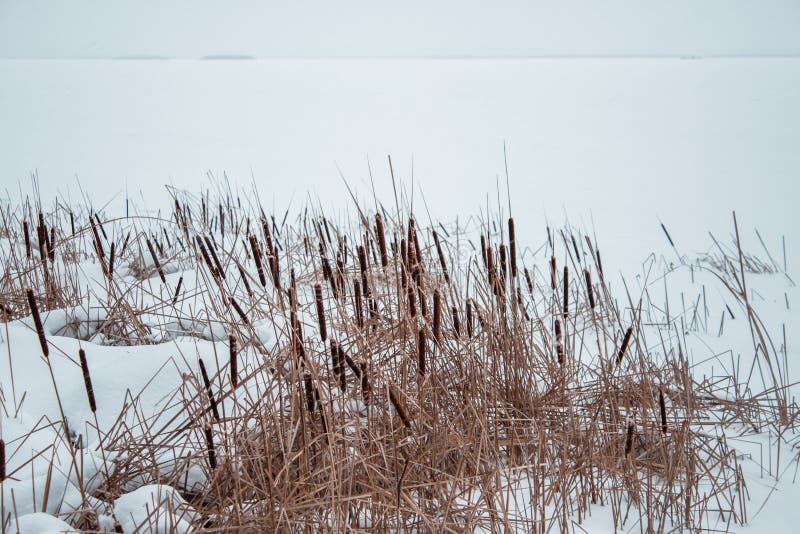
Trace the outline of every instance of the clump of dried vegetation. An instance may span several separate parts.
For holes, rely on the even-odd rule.
[[[747,489],[736,450],[727,442],[724,429],[790,428],[795,424],[797,408],[790,400],[784,375],[774,368],[778,355],[747,300],[745,272],[763,268],[737,250],[722,250],[709,264],[746,308],[770,386],[765,392],[694,377],[679,330],[689,327],[665,316],[658,342],[649,341],[642,318],[657,314],[650,303],[627,295],[622,305],[609,290],[596,241],[571,229],[547,229],[547,242],[533,254],[511,219],[483,222],[472,230],[422,223],[417,215],[399,207],[368,212],[355,205],[356,222],[341,224],[309,205],[291,225],[230,193],[192,195],[175,193],[169,217],[135,215],[108,220],[100,213],[60,206],[48,212],[30,204],[2,209],[2,230],[12,246],[4,253],[0,295],[6,321],[36,312],[90,304],[103,309],[102,321],[92,332],[95,343],[132,345],[195,338],[215,340],[213,358],[187,355],[193,366],[174,395],[175,411],[140,416],[133,396],[111,428],[99,428],[103,453],[113,453],[105,480],[92,494],[106,502],[144,483],[166,483],[178,488],[197,513],[194,524],[209,531],[570,531],[601,506],[609,510],[615,527],[652,532],[731,528],[747,521]],[[85,289],[79,281],[79,265],[99,264],[103,291]],[[89,511],[73,519],[77,528],[98,528]],[[97,409],[84,354],[80,358],[93,412]],[[43,350],[49,342],[37,321]],[[266,323],[276,334],[269,338],[261,330]]]

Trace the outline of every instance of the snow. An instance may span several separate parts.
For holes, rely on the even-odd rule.
[[[11,526],[16,528],[17,534],[57,534],[67,532],[75,532],[74,528],[67,523],[51,515],[44,513],[32,513],[18,517],[16,524]]]
[[[190,523],[194,518],[194,514],[181,496],[172,487],[161,485],[145,485],[114,500],[114,514],[118,519],[124,533],[129,534],[145,531],[154,534],[183,534],[191,530]]]

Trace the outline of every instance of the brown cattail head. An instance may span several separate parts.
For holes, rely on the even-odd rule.
[[[442,312],[441,297],[440,293],[438,289],[434,290],[433,315],[433,338],[436,343],[439,343],[441,340],[441,316]]]
[[[461,334],[460,320],[459,319],[458,310],[455,306],[451,306],[451,311],[453,326],[456,336],[460,336]]]
[[[437,231],[433,231],[433,235],[441,268],[445,279],[446,283],[450,284],[450,278],[446,262],[440,241]]]
[[[468,299],[466,305],[466,318],[467,336],[472,339],[473,333],[473,320],[472,307],[471,300]]]
[[[633,451],[634,436],[635,430],[635,426],[632,420],[628,425],[627,430],[626,437],[624,454],[627,458]]]
[[[666,409],[664,396],[663,391],[663,387],[659,387],[659,402],[661,425],[661,430],[664,435],[666,435],[668,430]]]
[[[162,283],[166,283],[165,275],[158,259],[158,257],[149,239],[146,237],[146,244],[150,253],[152,259],[162,281]]]
[[[362,286],[362,292],[364,296],[370,296],[370,291],[368,283],[367,270],[367,261],[366,252],[364,246],[359,245],[357,250],[358,254],[360,270]]]
[[[27,220],[23,220],[23,229],[24,239],[26,251],[26,256],[29,260],[31,257],[31,247],[29,231]]]
[[[27,298],[34,322],[35,327],[43,354],[47,358],[49,355],[49,349],[38,308],[33,291],[30,289],[27,290]]]
[[[314,286],[316,308],[321,340],[324,342],[327,340],[327,334],[325,312],[323,302],[322,287],[320,283],[316,283]]]
[[[417,333],[417,345],[418,367],[418,371],[421,376],[424,376],[426,373],[426,340],[424,328],[420,328]]]
[[[353,298],[355,307],[356,317],[356,322],[359,328],[363,328],[364,324],[361,288],[356,277],[353,277],[353,284],[354,294]]]
[[[115,243],[113,240],[110,247],[110,252],[108,270],[108,278],[113,280],[113,276],[115,257]]]
[[[220,421],[220,416],[218,411],[216,399],[215,399],[210,381],[207,371],[202,358],[199,358],[199,365],[201,374],[207,394],[210,408],[214,417],[216,421]]]
[[[89,404],[91,410],[94,414],[97,408],[87,361],[84,349],[79,349],[79,355],[80,363]]]
[[[204,425],[204,434],[206,443],[208,459],[210,468],[213,470],[216,468],[217,464],[216,458],[215,447],[213,439],[213,434],[212,429],[210,425]]]
[[[237,350],[237,346],[236,337],[232,333],[229,337],[229,365],[230,377],[231,383],[233,388],[236,388],[238,384],[238,371]]]
[[[593,288],[592,284],[590,271],[587,268],[584,272],[587,289],[588,298],[591,309],[594,309],[596,304],[595,301]]]
[[[555,319],[554,326],[556,341],[556,349],[558,361],[559,365],[563,365],[564,361],[564,349],[563,345],[561,323],[559,319]]]
[[[555,256],[551,256],[550,264],[551,282],[551,287],[554,292],[557,286],[556,271],[556,260]]]
[[[563,305],[562,312],[565,319],[568,317],[569,303],[569,273],[568,268],[565,264],[563,272]]]
[[[388,390],[389,388],[389,395],[390,401],[402,422],[407,428],[411,428],[411,421],[404,405],[401,400],[396,387],[393,383],[389,383]]]
[[[7,475],[6,466],[6,457],[5,444],[4,440],[0,439],[0,484],[5,480]]]
[[[180,292],[183,280],[183,276],[182,275],[179,279],[172,301],[172,303],[173,307],[176,303],[180,294]]]
[[[516,245],[515,228],[513,216],[508,219],[509,244],[510,248],[509,252],[510,260],[511,274],[512,278],[516,278],[517,274],[516,249]]]
[[[262,261],[261,256],[261,251],[255,236],[251,234],[248,239],[251,248],[252,254],[257,270],[260,282],[262,287],[266,287],[266,279],[265,275]]]
[[[209,236],[204,236],[207,248],[213,260],[218,274],[222,279],[226,278],[225,272],[222,265],[216,252],[216,248],[214,244]]]
[[[359,378],[361,377],[361,369],[350,356],[347,352],[344,351],[341,344],[338,345],[338,350],[340,362],[344,362],[341,364],[343,373],[344,372],[344,363],[349,367],[354,374]]]
[[[617,356],[617,365],[620,365],[627,349],[632,335],[633,329],[633,325],[630,325],[625,334]]]
[[[310,372],[306,371],[303,376],[304,385],[306,400],[307,409],[309,413],[313,413],[315,406],[315,398],[313,385],[312,381],[312,377]]]
[[[232,295],[229,298],[230,303],[245,325],[250,325],[250,321],[241,307]]]
[[[339,386],[342,392],[346,391],[347,382],[343,367],[344,363],[337,342],[331,338],[330,342],[331,360],[333,375],[338,378]]]
[[[359,366],[361,370],[361,386],[362,398],[365,405],[369,405],[371,401],[371,388],[368,376],[367,369],[367,363],[363,359],[359,361]]]
[[[385,234],[384,227],[381,214],[377,212],[376,217],[376,231],[378,242],[381,259],[381,265],[384,270],[388,267],[388,256],[387,251]]]

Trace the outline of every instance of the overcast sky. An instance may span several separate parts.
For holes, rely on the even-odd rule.
[[[213,2],[198,0],[169,2],[146,0],[114,2],[102,0],[43,1],[39,0],[0,0],[0,58],[89,58],[144,57],[199,58],[207,56],[294,57],[392,57],[613,56],[709,56],[800,55],[800,0],[616,0],[500,1],[448,0],[433,2],[415,0],[387,3],[369,1]]]

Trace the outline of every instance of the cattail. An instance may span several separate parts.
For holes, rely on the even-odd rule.
[[[54,262],[55,256],[55,228],[53,225],[50,229],[50,232],[48,242],[48,257],[51,262]]]
[[[315,399],[311,373],[307,371],[304,374],[304,384],[307,407],[308,412],[313,413],[315,406]]]
[[[229,296],[229,300],[232,306],[242,320],[244,324],[249,326],[250,322],[249,320],[240,306],[233,296]]]
[[[183,277],[182,275],[179,279],[172,301],[172,303],[173,307],[176,303],[180,294],[181,287],[182,285]]]
[[[215,448],[212,429],[210,425],[206,425],[204,428],[204,433],[206,442],[209,465],[212,470],[213,470],[217,467]]]
[[[625,334],[617,356],[617,365],[620,365],[627,349],[630,341],[633,330],[633,325],[630,325]]]
[[[633,450],[634,436],[634,431],[635,429],[633,421],[628,424],[626,438],[624,455],[626,456],[630,455]]]
[[[466,316],[467,336],[472,339],[473,333],[473,318],[471,301],[467,299],[466,310]]]
[[[575,251],[575,256],[579,264],[581,263],[581,255],[577,245],[577,242],[573,233],[570,236],[573,247],[574,253]]]
[[[416,298],[415,293],[413,288],[410,283],[407,287],[407,293],[409,313],[411,317],[415,317],[417,313],[416,308]]]
[[[5,444],[4,440],[0,439],[0,484],[5,480],[7,475],[6,468],[6,457]]]
[[[446,283],[450,284],[450,277],[448,271],[447,265],[445,259],[438,234],[436,231],[433,231],[433,235],[441,268],[445,279]]]
[[[488,265],[487,260],[487,249],[485,236],[481,233],[480,240],[480,244],[483,264],[486,269]]]
[[[517,274],[516,251],[516,244],[515,229],[514,220],[512,216],[508,220],[509,243],[510,249],[509,253],[510,257],[511,274],[512,278],[516,278]]]
[[[591,309],[595,309],[595,301],[593,288],[591,280],[591,274],[587,268],[584,272],[588,295],[589,304]]]
[[[367,275],[367,265],[365,248],[362,246],[358,246],[358,254],[360,270],[362,282],[362,292],[364,296],[369,296],[370,294]]]
[[[266,287],[266,279],[261,258],[261,252],[256,239],[254,235],[249,235],[249,241],[251,248],[253,257],[257,270],[260,282],[262,287]]]
[[[499,248],[500,264],[500,278],[501,288],[504,292],[505,289],[506,281],[508,277],[508,270],[507,251],[505,245],[501,244]]]
[[[232,386],[235,390],[238,384],[238,372],[237,349],[236,337],[233,335],[229,335],[229,362],[230,378]]]
[[[101,259],[105,258],[104,248],[103,248],[97,228],[94,221],[90,215],[89,220],[93,235],[96,249],[98,254]]]
[[[202,358],[199,358],[199,365],[201,374],[207,393],[211,410],[216,421],[220,421],[220,417],[219,412],[217,407],[217,403],[213,393],[212,386],[210,382],[208,374]]]
[[[31,248],[29,230],[28,224],[26,220],[23,220],[23,230],[26,253],[27,258],[30,259],[31,257]]]
[[[337,342],[331,338],[330,344],[331,356],[332,370],[334,374],[339,380],[339,386],[342,392],[346,392],[346,377],[342,367],[343,363]]]
[[[108,270],[108,277],[110,280],[113,279],[113,274],[115,258],[115,243],[116,242],[112,241],[110,249],[109,261]]]
[[[453,326],[456,336],[460,336],[461,334],[460,322],[457,308],[455,306],[451,306],[451,311]]]
[[[434,290],[433,307],[433,337],[435,342],[438,343],[441,341],[441,297],[440,293],[438,289]]]
[[[563,274],[563,307],[562,312],[565,319],[568,317],[569,299],[569,273],[568,268],[565,264]]]
[[[562,334],[561,323],[559,319],[555,319],[554,327],[556,340],[556,348],[558,361],[559,365],[563,365],[564,361],[564,351],[562,338]]]
[[[424,376],[426,373],[426,339],[424,329],[420,328],[417,334],[417,344],[418,366],[418,371],[421,376]]]
[[[70,219],[71,233],[74,237],[75,233],[75,228],[74,219],[74,215],[72,211],[70,211],[69,213]]]
[[[209,255],[207,251],[204,242],[199,235],[195,236],[198,247],[200,250],[205,263],[210,272],[214,278],[218,278],[219,274],[213,264]]]
[[[376,217],[376,231],[378,242],[381,259],[381,265],[384,270],[388,267],[388,257],[386,243],[385,233],[382,218],[380,213],[377,213],[375,219]]]
[[[353,279],[353,283],[354,293],[353,298],[355,306],[356,316],[356,321],[359,328],[363,328],[364,324],[363,313],[362,301],[361,294],[361,288],[356,277],[354,275]]]
[[[218,273],[221,278],[225,280],[225,273],[218,256],[216,253],[216,248],[208,236],[204,236],[205,241],[209,252],[215,264]]]
[[[659,387],[659,402],[661,425],[661,430],[664,435],[666,435],[668,430],[667,423],[667,418],[665,402],[663,391],[663,387]]]
[[[361,369],[354,361],[344,350],[340,343],[338,346],[338,350],[340,361],[340,365],[343,360],[347,365],[358,378],[362,377],[361,376]]]
[[[253,297],[253,292],[249,283],[247,275],[241,265],[237,263],[236,265],[239,272],[240,278],[242,282],[249,297]]]
[[[550,264],[551,282],[551,287],[554,292],[557,286],[556,271],[556,260],[555,256],[551,256]]]
[[[126,235],[124,242],[123,240],[123,245],[121,250],[119,254],[119,257],[124,256],[129,240],[130,236],[130,230]]]
[[[525,267],[524,271],[527,287],[530,295],[533,296],[534,288],[534,287],[530,274],[529,270]]]
[[[99,217],[100,216],[96,213],[95,212],[94,217],[97,222],[97,224],[103,236],[104,240],[108,241],[108,237],[104,229],[102,222]]]
[[[92,413],[95,413],[97,408],[94,393],[87,361],[84,349],[79,349],[79,355],[80,363],[89,404]]]
[[[362,398],[365,405],[369,405],[371,401],[371,388],[367,372],[367,362],[363,359],[359,361],[359,365],[361,370],[361,386]]]
[[[491,248],[488,248],[486,252],[486,267],[488,279],[490,287],[495,295],[499,297],[498,284],[496,277],[496,272],[494,263],[493,252]]]
[[[600,252],[598,249],[596,252],[597,262],[598,272],[600,277],[601,283],[604,282],[604,273],[601,258]]]
[[[389,395],[390,401],[402,422],[407,428],[411,428],[411,422],[405,407],[401,401],[398,394],[396,387],[393,383],[389,383]]]
[[[38,308],[33,291],[30,289],[27,290],[27,298],[34,322],[35,327],[44,357],[49,357],[49,349]]]
[[[322,293],[322,288],[320,283],[316,283],[314,287],[315,295],[316,308],[320,332],[320,337],[323,342],[325,342],[327,338],[327,333],[325,316],[324,311]]]

